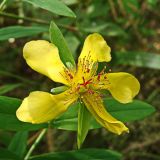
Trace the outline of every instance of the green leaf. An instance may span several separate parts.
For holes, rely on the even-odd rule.
[[[113,57],[114,62],[115,64],[119,64],[130,65],[140,67],[145,67],[153,69],[160,69],[160,55],[152,53],[138,52],[134,51],[136,52],[117,52],[115,53],[115,57]]]
[[[158,0],[147,0],[148,5],[149,5],[153,8],[155,8],[157,6],[158,2]]]
[[[122,155],[119,153],[114,151],[103,149],[83,149],[81,150],[77,150],[62,152],[52,153],[41,155],[36,156],[29,158],[32,160],[54,160],[52,159],[61,160],[120,160],[122,159]]]
[[[10,144],[12,137],[13,137],[11,132],[6,131],[2,130],[0,130],[1,144],[6,147]]]
[[[120,103],[117,101],[113,99],[105,99],[104,102],[106,109],[111,115],[123,122],[131,122],[137,120],[141,120],[145,118],[155,112],[155,110],[153,106],[145,102],[138,100],[133,100],[133,102],[125,104]]]
[[[79,102],[78,105],[79,105],[78,116],[78,128],[77,141],[78,149],[80,149],[82,144],[83,144],[84,141],[87,135],[88,131],[89,130],[92,117],[92,116],[88,111],[84,104]]]
[[[80,2],[77,1],[79,0],[62,0],[65,4],[70,5],[74,5]]]
[[[33,26],[29,27],[19,26],[12,26],[8,27],[2,28],[0,30],[0,41],[7,40],[10,38],[18,38],[31,36],[44,32],[48,32],[48,27]]]
[[[106,108],[107,111],[114,117],[123,122],[131,122],[131,121],[143,119],[151,114],[155,111],[154,107],[142,101],[136,100],[135,100],[131,103],[126,104],[122,104],[113,99],[104,99],[104,104]],[[13,98],[8,97],[0,96],[0,129],[15,130],[19,131],[30,130],[35,130],[48,127],[48,124],[45,123],[41,124],[37,124],[25,123],[18,120],[16,116],[16,111],[19,106],[20,106],[21,102],[21,100]],[[61,116],[53,121],[50,125],[51,127],[61,129],[77,131],[78,125],[77,127],[78,119],[78,106],[79,105],[75,104],[69,108],[67,112],[66,112]],[[93,117],[92,117],[90,125],[90,129],[100,128],[101,126],[97,123]]]
[[[4,94],[17,88],[21,86],[23,84],[7,84],[0,87],[0,95]]]
[[[6,149],[0,148],[0,160],[20,160],[19,157],[10,151]]]
[[[56,14],[66,16],[75,18],[76,16],[72,10],[65,5],[65,4],[58,0],[23,0],[25,1],[32,4],[37,6],[41,8],[49,11]]]
[[[50,25],[50,30],[49,28],[51,42],[57,46],[59,50],[59,54],[61,59],[66,66],[66,63],[70,62],[73,66],[75,66],[75,62],[71,52],[68,47],[64,38],[60,30],[56,24],[52,21]]]
[[[21,100],[14,98],[7,97],[3,96],[0,96],[0,129],[10,130],[17,131],[37,130],[39,129],[48,127],[48,124],[34,124],[22,122],[17,119],[16,115],[16,111],[20,105],[21,104]]]
[[[20,157],[21,159],[24,155],[26,150],[27,144],[28,133],[27,131],[23,131],[21,132],[17,132],[13,138],[10,144],[9,145],[8,150],[9,150],[13,153]]]
[[[156,111],[155,110],[154,107],[142,101],[137,100],[133,100],[133,102],[132,103],[124,104],[120,103],[117,101],[113,99],[104,99],[104,104],[107,111],[114,117],[119,120],[123,122],[130,122],[143,119],[151,114]],[[78,106],[79,105],[75,104],[74,105],[70,107],[66,113],[65,113],[60,117],[54,121],[53,122],[53,127],[60,129],[71,130],[77,131],[77,120],[78,122],[77,116],[78,110]],[[93,117],[92,116],[92,120],[90,124],[90,129],[101,128],[101,126],[97,123]]]

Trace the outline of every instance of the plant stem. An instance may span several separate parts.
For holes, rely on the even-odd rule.
[[[28,152],[27,153],[24,159],[24,160],[28,160],[28,159],[32,153],[35,148],[41,140],[45,134],[47,130],[48,129],[43,129],[41,133],[39,135],[35,141],[32,145]]]
[[[37,83],[30,80],[22,77],[13,73],[8,72],[6,71],[0,70],[0,75],[11,77],[22,81],[22,82],[34,85],[37,85]]]
[[[18,9],[18,14],[20,17],[24,17],[23,4],[22,0],[19,0]],[[21,20],[20,18],[18,21],[19,24],[22,24],[23,22],[22,18]]]
[[[31,22],[35,22],[36,23],[49,25],[49,23],[45,21],[38,19],[28,17],[24,17],[18,16],[14,14],[4,12],[0,12],[0,15],[3,16],[16,19],[20,19],[25,20]]]
[[[16,19],[21,19],[26,21],[40,24],[49,25],[50,25],[50,23],[46,21],[39,19],[37,19],[29,17],[24,17],[18,16],[14,14],[3,12],[0,11],[0,16],[3,16]],[[70,26],[61,24],[56,24],[59,26],[74,32],[78,32],[78,29],[75,27]]]
[[[112,14],[115,21],[116,21],[118,16],[116,11],[114,2],[112,0],[108,0],[109,6],[110,4],[111,12]]]
[[[3,0],[0,5],[0,11],[2,11],[5,4],[7,0]]]

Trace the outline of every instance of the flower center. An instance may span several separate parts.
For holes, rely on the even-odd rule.
[[[86,80],[83,76],[82,78],[83,82],[81,83],[77,83],[75,89],[76,87],[76,92],[83,93],[88,91],[91,90],[89,85],[92,84],[92,79]]]
[[[83,81],[84,82],[79,85],[82,86],[85,88],[87,88],[87,85],[92,83],[92,79],[89,79],[87,82],[84,77],[82,77]]]

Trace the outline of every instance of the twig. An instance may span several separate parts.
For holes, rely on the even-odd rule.
[[[117,2],[119,6],[119,9],[123,16],[125,17],[127,15],[125,10],[124,7],[122,0],[118,0]]]
[[[117,13],[115,8],[114,3],[112,0],[108,0],[109,4],[111,8],[111,10],[114,20],[118,19],[117,18]]]

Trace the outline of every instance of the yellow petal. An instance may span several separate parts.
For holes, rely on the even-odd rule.
[[[31,41],[25,44],[23,51],[23,55],[28,65],[34,70],[40,73],[45,75],[54,81],[62,83],[68,85],[66,78],[65,70],[67,70],[66,68],[60,59],[58,51],[58,49],[55,45],[48,42],[49,41],[42,40],[38,40],[36,41]]]
[[[76,94],[72,94],[71,95],[70,90],[69,90],[57,95],[53,95],[46,92],[37,91],[33,92],[31,92],[29,96],[24,99],[21,105],[16,112],[16,114],[19,120],[21,121],[35,123],[40,123],[47,122],[53,119],[54,119],[67,110],[70,105],[77,99],[77,95]]]
[[[107,62],[111,60],[111,56],[110,53],[111,49],[110,48],[107,44],[106,42],[101,35],[97,33],[92,33],[94,34],[90,34],[86,39],[84,43],[84,45],[81,53],[79,58],[83,59],[86,55],[86,57],[90,54],[91,57],[89,58],[95,62]]]
[[[96,33],[92,34],[90,34],[85,40],[83,47],[83,48],[79,57],[78,62],[78,67],[76,75],[74,80],[77,81],[80,79],[82,80],[82,76],[83,77],[88,80],[88,79],[94,75],[95,75],[96,71],[98,67],[97,61],[98,62],[107,62],[111,60],[111,56],[110,52],[111,50],[109,46],[108,46],[106,42],[100,34]]]
[[[85,104],[88,110],[90,111],[97,121],[98,122],[104,127],[110,131],[114,133],[119,135],[123,132],[129,132],[128,128],[121,122],[117,120],[108,113],[105,109],[103,103],[103,101],[98,93],[94,92],[96,93],[92,94],[86,93],[83,97],[83,101]]]
[[[118,101],[122,103],[127,103],[131,102],[133,98],[137,95],[140,89],[140,85],[138,80],[132,75],[128,73],[122,72],[118,72],[120,73],[109,73],[102,76],[98,84],[99,85],[95,85],[96,89],[108,89],[114,98]]]

